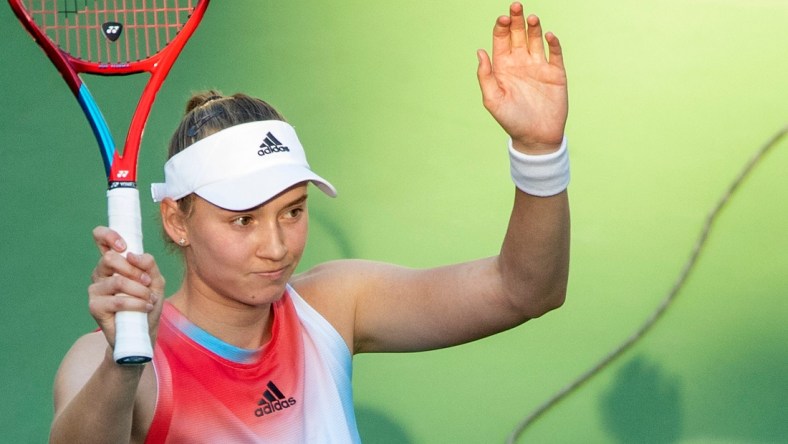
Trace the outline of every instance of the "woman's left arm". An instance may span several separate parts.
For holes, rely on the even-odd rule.
[[[511,328],[563,305],[565,297],[569,264],[569,205],[564,180],[552,181],[546,189],[537,185],[538,192],[531,191],[526,173],[517,183],[513,208],[500,254],[491,258],[425,270],[418,270],[365,261],[342,261],[325,264],[297,278],[296,286],[337,328],[354,352],[411,351],[439,348],[470,341]],[[552,33],[544,35],[537,16],[524,17],[522,5],[513,3],[509,15],[497,18],[493,32],[492,62],[485,51],[479,50],[478,77],[485,106],[511,138],[511,155],[539,163],[560,154],[568,108],[567,85],[560,44]],[[308,297],[322,294],[330,297]]]
[[[526,174],[518,179],[514,206],[498,262],[502,290],[526,319],[538,316],[561,305],[565,296],[569,262],[569,206],[565,187],[568,181],[568,157],[558,149],[565,150],[564,132],[568,111],[567,81],[561,45],[553,33],[543,34],[540,19],[536,15],[524,16],[522,5],[514,2],[510,8],[510,15],[499,17],[493,31],[493,64],[484,51],[479,51],[478,77],[485,107],[511,138],[512,165],[523,163],[513,175]],[[527,172],[546,167],[535,173]]]

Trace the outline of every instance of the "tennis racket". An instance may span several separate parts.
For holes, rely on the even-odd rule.
[[[9,4],[20,21],[56,67],[75,96],[89,122],[98,143],[108,180],[108,205],[109,227],[118,232],[128,244],[127,252],[143,253],[139,194],[136,185],[138,155],[144,128],[157,93],[180,52],[200,23],[210,0],[9,0]],[[150,74],[133,115],[121,154],[117,151],[105,119],[80,76],[86,74],[109,76],[124,76],[140,73]],[[119,364],[141,364],[151,360],[153,353],[148,332],[147,314],[140,312],[119,312],[116,316],[116,334],[114,358]]]

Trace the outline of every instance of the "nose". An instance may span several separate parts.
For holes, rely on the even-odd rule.
[[[275,223],[263,224],[258,231],[257,242],[257,256],[261,258],[273,261],[279,261],[285,258],[288,252],[284,237],[284,233],[279,224]]]

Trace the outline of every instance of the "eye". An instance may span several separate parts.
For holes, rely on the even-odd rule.
[[[289,217],[294,218],[298,217],[299,215],[303,213],[303,209],[301,208],[294,208],[289,211],[288,214]]]
[[[305,211],[303,207],[299,206],[298,207],[294,207],[288,210],[286,214],[286,217],[293,219],[295,219],[301,216],[304,212]]]
[[[248,216],[240,216],[235,218],[230,222],[233,224],[239,226],[247,226],[251,224],[253,220],[252,217]]]

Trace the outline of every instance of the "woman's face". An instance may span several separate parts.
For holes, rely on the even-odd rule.
[[[220,208],[196,196],[192,211],[185,223],[189,244],[185,252],[186,266],[186,283],[190,292],[196,291],[207,297],[249,305],[269,304],[279,299],[302,256],[306,243],[308,227],[307,196],[307,184],[300,184],[286,190],[263,204],[245,211],[231,211]]]

